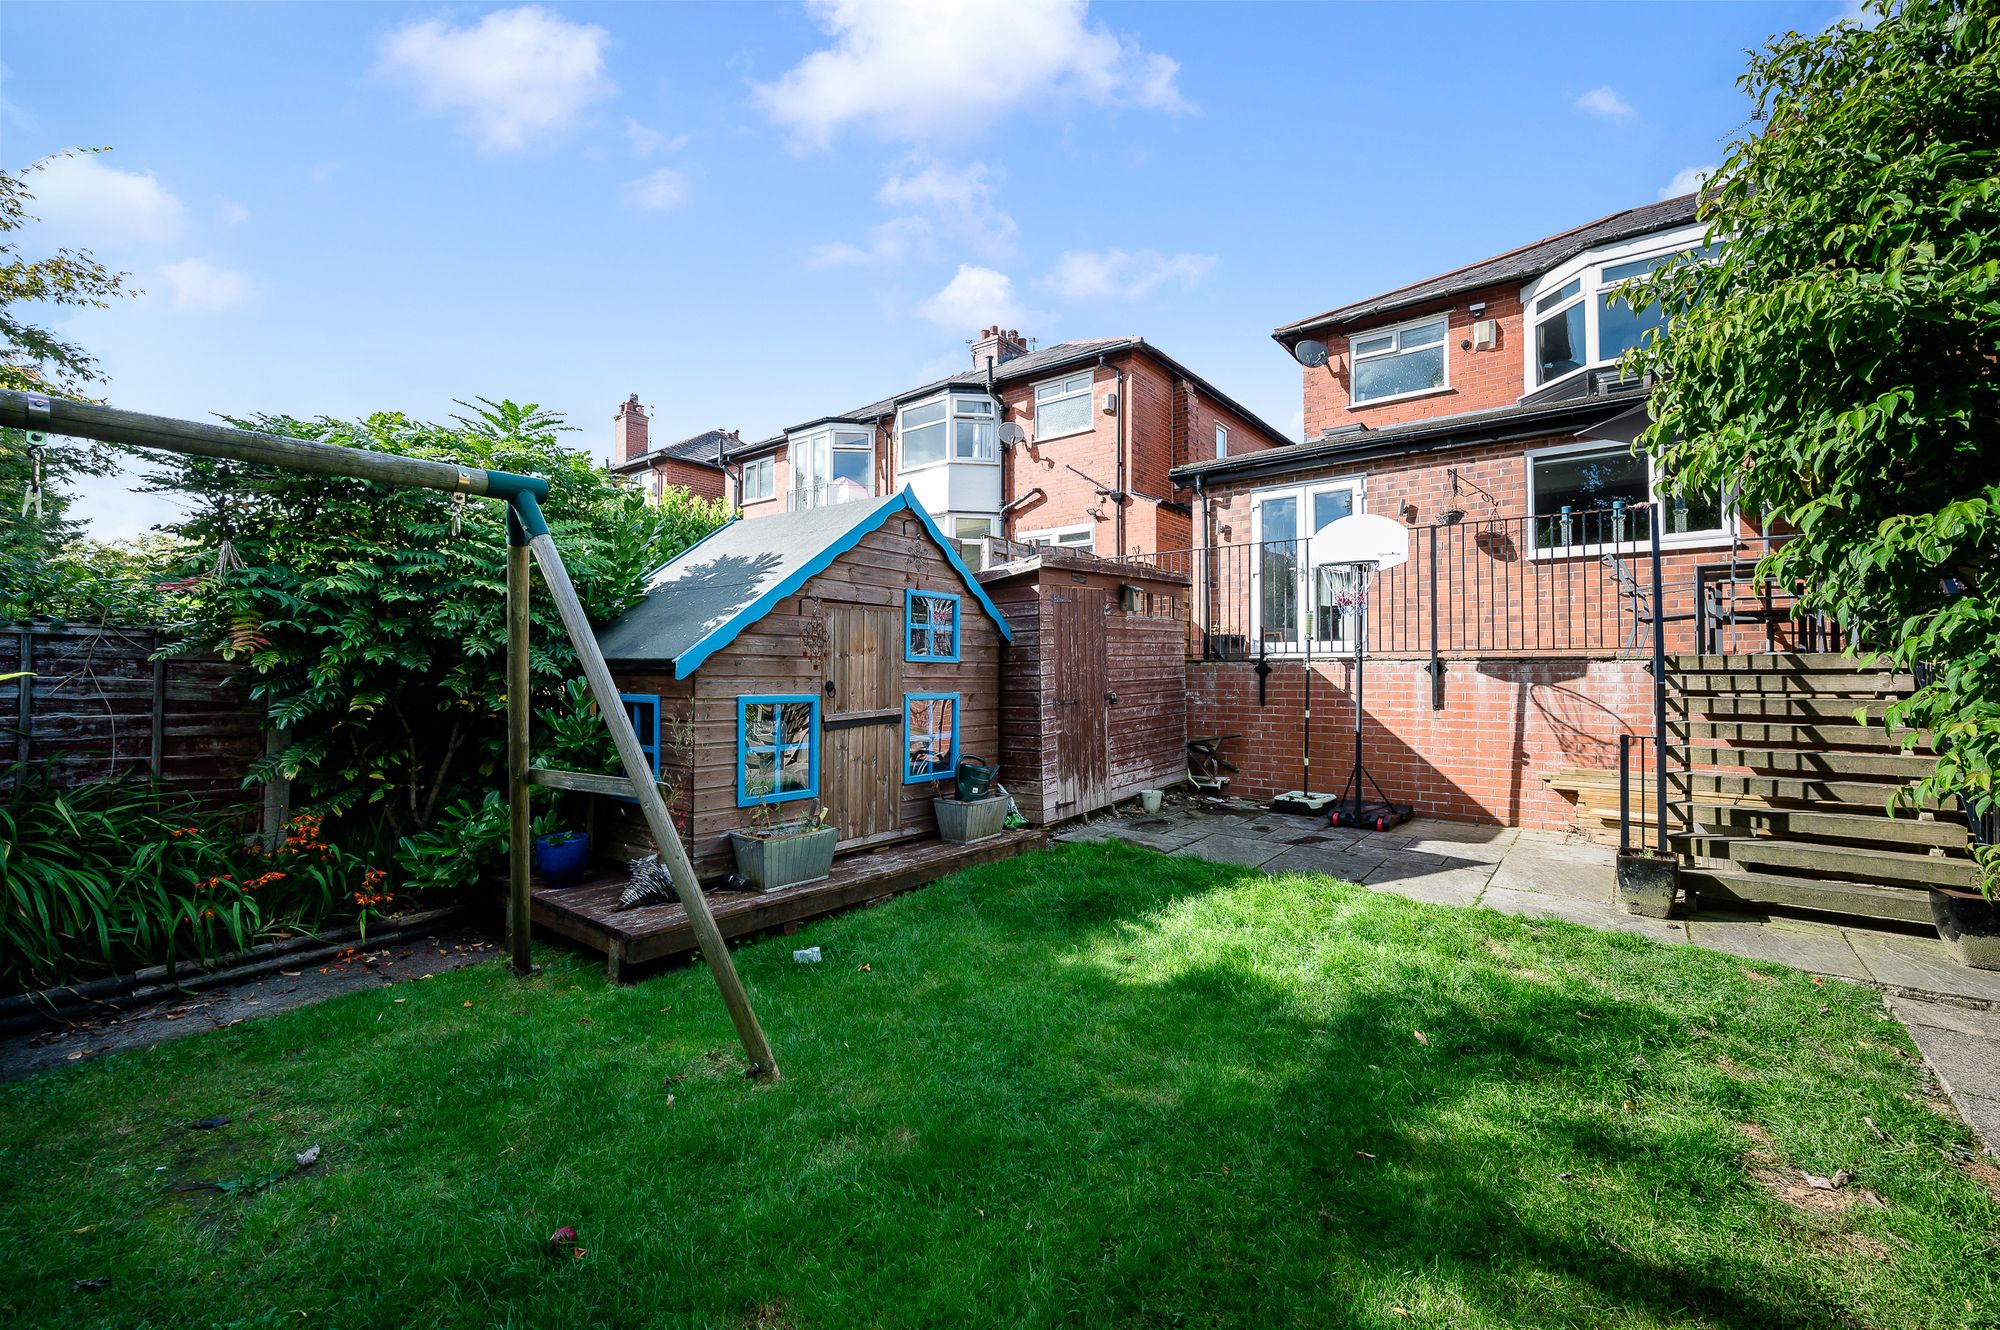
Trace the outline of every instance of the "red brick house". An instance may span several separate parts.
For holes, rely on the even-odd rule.
[[[611,471],[655,498],[666,487],[684,487],[707,499],[721,499],[727,491],[725,461],[731,450],[742,447],[737,431],[712,429],[658,448],[649,446],[649,418],[634,392],[622,403],[615,419]]]
[[[1191,491],[1170,479],[1176,467],[1259,452],[1288,442],[1276,430],[1175,359],[1138,337],[1072,341],[1032,350],[1017,331],[991,327],[973,339],[970,369],[842,412],[801,421],[770,439],[729,449],[730,496],[751,517],[896,492],[906,484],[971,561],[985,536],[1087,549],[1108,558],[1192,543]]]
[[[1193,492],[1198,554],[1162,553],[1195,574],[1189,732],[1243,734],[1235,792],[1255,797],[1304,786],[1339,788],[1351,733],[1352,618],[1314,569],[1312,534],[1331,520],[1361,510],[1399,518],[1411,535],[1411,562],[1379,577],[1370,599],[1368,710],[1371,770],[1428,813],[1529,825],[1568,826],[1575,810],[1540,778],[1571,767],[1611,768],[1620,732],[1650,733],[1651,679],[1640,667],[1649,588],[1648,524],[1661,479],[1630,443],[1643,423],[1646,385],[1623,377],[1619,357],[1657,324],[1605,293],[1670,256],[1706,244],[1690,195],[1630,210],[1398,289],[1342,305],[1275,329],[1275,340],[1302,361],[1305,442],[1177,466],[1170,480]],[[1763,553],[1762,537],[1718,495],[1670,499],[1662,539],[1666,577],[1678,589]],[[1321,685],[1309,770],[1301,738],[1305,670]],[[1668,625],[1679,650],[1693,645],[1691,613]]]

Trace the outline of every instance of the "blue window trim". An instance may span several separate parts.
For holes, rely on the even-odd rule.
[[[953,778],[959,758],[962,705],[958,692],[944,693],[907,693],[904,700],[902,734],[902,747],[905,784],[925,784]],[[910,751],[912,702],[946,700],[953,704],[949,758],[944,773],[916,773],[911,769],[909,757]]]
[[[661,714],[660,697],[656,694],[620,693],[621,703],[650,705],[652,709],[652,722],[650,735],[634,721],[635,736],[641,749],[649,758],[653,776],[657,779],[661,773],[661,760],[659,740],[661,727]],[[629,710],[626,715],[631,719]]]
[[[820,699],[814,694],[740,695],[737,700],[737,806],[748,807],[817,798],[820,778]],[[810,706],[808,750],[809,772],[807,787],[801,790],[761,795],[750,795],[747,786],[747,711],[752,705],[800,703]]]
[[[904,630],[905,661],[909,663],[958,663],[961,659],[961,643],[963,628],[963,602],[961,596],[949,592],[907,589],[905,597],[905,613]],[[919,598],[926,598],[950,601],[953,606],[953,625],[950,655],[918,654],[911,649],[911,630],[914,625],[914,608]]]

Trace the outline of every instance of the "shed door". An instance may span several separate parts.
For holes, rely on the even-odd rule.
[[[825,608],[828,636],[822,715],[823,776],[821,802],[829,809],[843,848],[899,836],[901,792],[900,736],[902,687],[901,618],[899,611],[831,604]]]
[[[1054,676],[1057,776],[1053,817],[1075,816],[1103,805],[1107,791],[1109,694],[1105,626],[1106,592],[1100,589],[1070,586],[1053,589],[1048,600],[1054,644]]]

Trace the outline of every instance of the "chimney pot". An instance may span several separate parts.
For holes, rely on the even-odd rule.
[[[973,366],[975,370],[989,369],[1025,353],[1028,348],[1017,330],[1003,330],[996,324],[983,329],[972,345]]]

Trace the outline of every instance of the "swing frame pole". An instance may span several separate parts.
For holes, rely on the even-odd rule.
[[[640,807],[750,1063],[751,1076],[774,1080],[779,1074],[776,1061],[630,723],[609,670],[539,506],[550,490],[545,479],[153,415],[12,390],[0,391],[0,426],[299,471],[493,498],[509,504],[509,539],[506,572],[508,791],[510,832],[507,938],[512,969],[518,975],[530,974],[529,810],[530,787],[529,558],[539,567]]]

